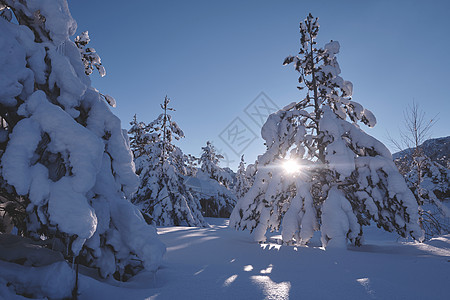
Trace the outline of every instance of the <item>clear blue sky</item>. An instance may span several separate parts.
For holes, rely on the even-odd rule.
[[[385,1],[267,1],[151,1],[147,0],[107,1],[69,0],[71,13],[78,23],[78,33],[88,29],[92,40],[90,44],[100,55],[107,71],[107,77],[91,76],[95,88],[116,98],[118,107],[112,110],[120,117],[124,128],[129,128],[128,123],[136,112],[139,120],[149,122],[160,114],[159,105],[166,94],[172,99],[171,105],[177,110],[173,116],[185,133],[186,138],[178,144],[184,152],[198,155],[207,140],[211,140],[228,158],[230,165],[234,170],[240,158],[219,136],[229,124],[247,127],[247,132],[253,131],[259,136],[243,151],[247,162],[253,162],[265,149],[260,134],[260,127],[244,111],[262,91],[279,107],[301,99],[302,94],[296,89],[297,75],[292,67],[282,67],[285,56],[298,53],[299,37],[298,23],[310,12],[319,18],[320,29],[318,42],[320,46],[332,39],[340,42],[341,50],[338,58],[344,79],[352,81],[354,86],[354,100],[371,110],[379,122],[372,130],[362,125],[365,131],[386,143],[387,131],[396,138],[403,119],[402,111],[415,100],[430,118],[440,112],[439,119],[432,131],[434,137],[449,136],[450,87],[450,1]],[[238,147],[222,134],[225,141],[232,145],[238,153],[242,152],[243,145]]]

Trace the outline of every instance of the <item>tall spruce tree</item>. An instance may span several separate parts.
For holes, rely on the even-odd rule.
[[[241,155],[241,160],[236,173],[236,182],[234,188],[237,199],[240,199],[244,197],[244,196],[248,191],[250,187],[251,183],[251,179],[250,179],[245,166],[244,155]]]
[[[155,227],[147,225],[136,207],[124,197],[134,192],[138,185],[131,153],[119,119],[112,113],[105,100],[113,107],[112,98],[104,96],[91,86],[81,49],[68,38],[76,32],[77,24],[70,14],[66,0],[30,1],[0,0],[0,71],[1,161],[0,179],[2,199],[16,204],[17,210],[13,219],[20,235],[40,240],[54,249],[60,249],[66,258],[78,257],[79,262],[98,269],[103,277],[114,273],[117,278],[126,278],[142,268],[156,270],[165,250],[164,245],[158,240]],[[104,72],[98,55],[93,62],[103,76]],[[77,40],[87,45],[88,38],[87,34]]]
[[[175,110],[169,106],[170,99],[166,96],[160,108],[164,111],[155,120],[147,125],[133,120],[133,125],[129,132],[132,136],[132,149],[139,155],[136,159],[137,173],[140,177],[141,181],[139,188],[132,200],[145,214],[149,214],[157,225],[167,226],[176,225],[199,226],[208,226],[203,218],[199,202],[191,193],[184,183],[184,177],[187,173],[185,162],[187,158],[178,147],[173,144],[173,141],[185,137],[183,132],[168,112]]]
[[[339,76],[340,70],[336,56],[341,45],[333,40],[322,48],[317,48],[316,39],[319,29],[318,20],[310,14],[300,25],[300,50],[298,56],[288,56],[283,64],[293,64],[299,75],[299,90],[306,90],[305,96],[301,101],[292,103],[269,117],[262,129],[262,135],[268,150],[258,158],[258,168],[254,183],[244,198],[238,202],[230,218],[230,226],[253,231],[255,240],[264,242],[267,229],[277,230],[281,227],[283,241],[287,243],[306,244],[317,230],[321,231],[323,246],[344,247],[348,241],[358,246],[362,240],[362,226],[373,222],[388,231],[397,231],[402,237],[410,236],[419,240],[423,240],[423,233],[418,223],[418,207],[415,199],[394,164],[390,152],[383,144],[360,129],[356,122],[361,122],[371,127],[375,125],[376,120],[372,113],[351,99],[353,85]],[[299,170],[291,173],[283,170],[282,165],[287,162],[298,165]]]
[[[132,121],[130,123],[131,127],[128,132],[130,141],[130,147],[133,153],[135,159],[139,158],[146,153],[145,147],[151,143],[155,140],[156,136],[155,134],[149,134],[147,131],[145,122],[137,122],[137,115],[135,114]]]

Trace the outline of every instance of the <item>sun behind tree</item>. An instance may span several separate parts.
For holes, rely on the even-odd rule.
[[[331,41],[322,48],[318,48],[315,41],[319,30],[318,20],[310,14],[300,25],[300,55],[286,57],[284,64],[293,64],[299,75],[300,90],[306,89],[306,95],[302,100],[290,104],[269,116],[261,131],[267,150],[257,161],[258,168],[253,186],[237,204],[230,219],[230,226],[253,231],[255,241],[264,241],[267,229],[278,230],[280,226],[284,243],[307,244],[317,229],[321,231],[323,246],[345,247],[348,241],[356,245],[362,244],[362,225],[369,225],[371,221],[388,231],[395,231],[404,237],[409,236],[419,240],[423,240],[423,233],[418,223],[418,204],[395,166],[389,151],[383,144],[360,129],[357,123],[361,122],[372,128],[377,122],[373,114],[351,99],[353,84],[339,76],[340,69],[336,56],[340,49],[338,41]],[[297,161],[303,168],[294,176],[280,167],[288,159]],[[289,164],[289,170],[293,170],[293,165]]]

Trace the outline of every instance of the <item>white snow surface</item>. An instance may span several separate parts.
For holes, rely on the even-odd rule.
[[[75,279],[75,272],[69,267],[67,263],[63,261],[40,267],[29,267],[3,261],[0,260],[0,268],[1,272],[0,279],[0,299],[14,299],[16,293],[26,293],[34,295],[34,297],[48,297],[51,299],[61,299],[69,297],[73,288]],[[6,287],[9,282],[13,286]],[[21,299],[29,299],[27,298],[18,298]]]
[[[267,243],[260,244],[252,242],[249,233],[232,230],[226,226],[228,220],[207,218],[210,228],[188,227],[166,227],[158,228],[160,238],[168,247],[162,268],[155,273],[142,273],[128,282],[122,283],[111,280],[101,280],[90,274],[89,270],[84,269],[80,278],[81,290],[80,299],[447,299],[450,289],[448,284],[450,277],[450,235],[441,236],[424,243],[419,243],[398,239],[397,235],[381,231],[373,227],[366,228],[366,244],[360,247],[351,246],[347,249],[324,249],[320,247],[320,235],[316,234],[310,242],[309,247],[282,246],[277,243],[282,237],[277,233],[271,233]]]

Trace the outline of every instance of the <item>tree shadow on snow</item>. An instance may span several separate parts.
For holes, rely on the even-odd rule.
[[[379,245],[369,244],[363,245],[359,247],[351,246],[347,247],[350,251],[361,252],[380,253],[387,254],[403,255],[423,257],[450,257],[450,240],[444,238],[444,240],[437,238],[423,243],[415,242],[403,242],[388,244]]]

